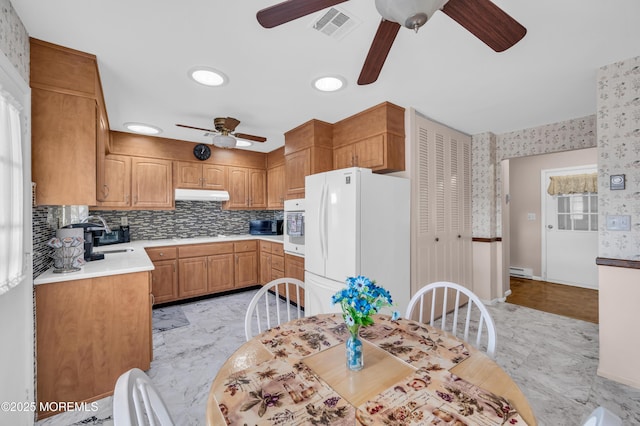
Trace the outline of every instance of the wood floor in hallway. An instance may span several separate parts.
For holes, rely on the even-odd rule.
[[[598,291],[584,288],[533,280],[510,277],[511,295],[506,298],[507,302],[551,313],[598,324]]]

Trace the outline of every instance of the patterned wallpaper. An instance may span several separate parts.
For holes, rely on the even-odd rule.
[[[29,80],[29,38],[26,30],[20,19],[9,0],[0,0],[0,49],[9,59],[27,83]]]
[[[547,153],[594,147],[597,145],[596,136],[596,117],[594,115],[497,135],[490,133],[479,134],[472,137],[473,211],[473,236],[485,238],[501,237],[501,161],[505,159]]]
[[[632,260],[640,260],[640,56],[600,68],[597,78],[598,152],[600,228],[599,233],[599,257]],[[631,215],[631,231],[606,231],[605,215]],[[609,178],[610,174],[626,174],[626,188],[622,190],[609,190]]]

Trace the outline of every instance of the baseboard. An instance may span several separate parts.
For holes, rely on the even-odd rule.
[[[599,368],[597,370],[597,375],[604,378],[638,389],[640,389],[640,382],[634,381],[624,377],[621,377],[617,375],[608,373]]]

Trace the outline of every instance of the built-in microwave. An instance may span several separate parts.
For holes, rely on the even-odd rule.
[[[291,199],[284,202],[284,250],[289,253],[304,256],[305,226],[304,220],[305,214],[305,199]]]

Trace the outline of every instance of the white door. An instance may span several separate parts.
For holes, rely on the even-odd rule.
[[[551,282],[589,288],[598,289],[598,270],[595,262],[598,254],[598,226],[597,193],[591,193],[548,195],[547,190],[551,176],[555,176],[593,173],[597,171],[595,166],[583,166],[578,168],[552,169],[542,171],[542,186],[544,205],[542,271],[544,280]]]

